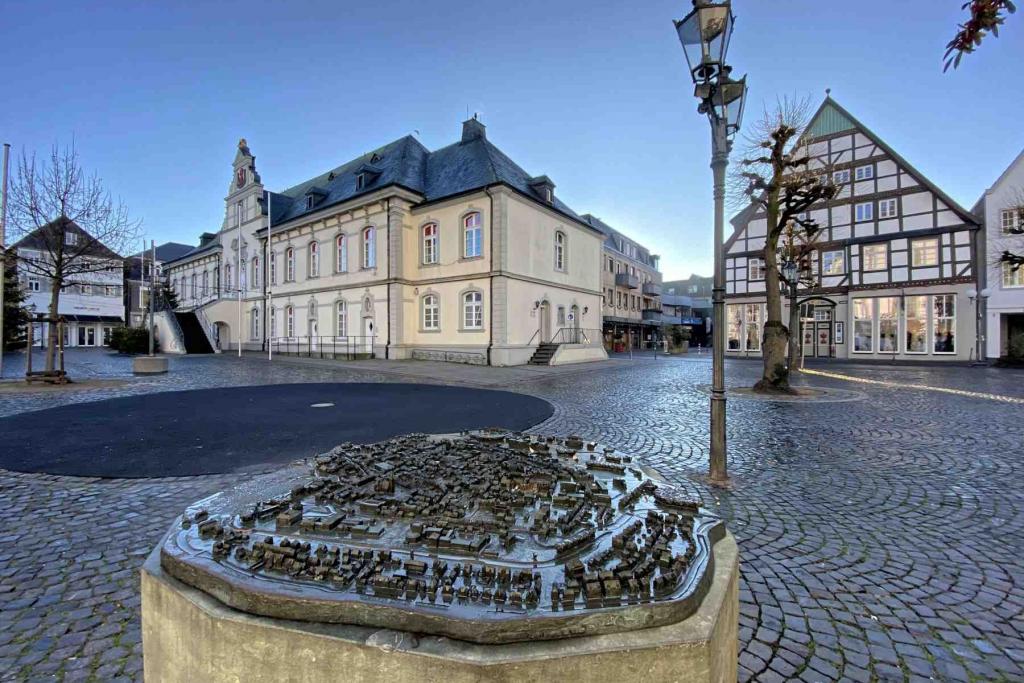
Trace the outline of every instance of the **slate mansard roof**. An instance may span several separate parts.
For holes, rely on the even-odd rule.
[[[599,218],[587,212],[581,216],[582,220],[605,236],[605,246],[626,258],[634,260],[644,264],[651,269],[657,267],[652,263],[656,255],[652,254],[648,249],[623,233],[615,229]],[[625,240],[637,247],[639,258],[632,258],[620,250],[617,241],[618,237]]]
[[[538,201],[544,201],[530,185],[535,179],[486,138],[483,125],[472,119],[465,124],[463,140],[431,152],[412,136],[405,136],[369,153],[352,160],[328,172],[280,192],[271,192],[272,224],[276,226],[388,186],[398,186],[412,191],[424,197],[424,202],[429,203],[499,184],[505,184],[520,193]],[[555,196],[550,204],[553,209],[579,223],[593,227]],[[312,192],[317,200],[308,208],[305,198]],[[359,188],[357,178],[363,172],[365,184]]]

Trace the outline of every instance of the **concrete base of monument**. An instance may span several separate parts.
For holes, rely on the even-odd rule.
[[[738,635],[738,547],[732,535],[727,533],[714,547],[714,574],[711,586],[697,611],[686,620],[666,626],[607,635],[486,646],[447,638],[357,626],[289,621],[250,615],[225,606],[216,599],[165,574],[160,567],[159,546],[142,568],[142,623],[145,679],[166,683],[238,681],[254,682],[291,680],[308,682],[347,681],[399,683],[405,681],[442,680],[449,683],[560,681],[733,682],[737,679]]]
[[[133,374],[140,375],[163,374],[168,372],[168,358],[161,356],[137,356],[133,358],[132,365]]]

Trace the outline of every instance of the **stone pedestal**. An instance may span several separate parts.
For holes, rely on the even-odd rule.
[[[446,683],[582,681],[701,682],[735,682],[737,674],[738,639],[738,548],[730,533],[714,545],[714,568],[711,586],[696,612],[683,621],[664,626],[607,635],[495,645],[476,644],[446,638],[357,626],[290,621],[256,616],[231,609],[205,593],[185,585],[162,571],[158,546],[142,569],[142,622],[145,680],[166,683],[201,681],[214,683],[222,681],[275,682],[289,680],[309,682],[348,681],[397,683],[403,681],[442,681]]]
[[[168,372],[168,358],[160,356],[135,356],[132,361],[133,373],[139,375],[163,374]]]

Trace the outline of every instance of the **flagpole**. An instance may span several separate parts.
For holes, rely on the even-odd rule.
[[[237,295],[238,329],[236,342],[238,347],[238,357],[241,358],[242,354],[242,329],[243,325],[242,314],[242,260],[241,256],[242,250],[242,235],[241,224],[242,224],[241,215],[242,207],[240,202],[236,204],[237,234],[236,247],[236,266],[235,283]]]
[[[7,254],[5,244],[7,196],[8,190],[8,161],[10,145],[4,142],[2,177],[2,198],[0,198],[0,376],[2,378],[4,345],[3,323],[4,319],[4,292],[6,280]],[[33,353],[30,344],[27,354]]]
[[[267,336],[268,348],[268,361],[272,361],[273,323],[274,319],[273,306],[272,287],[273,283],[270,276],[271,270],[271,259],[274,259],[272,248],[272,195],[270,191],[267,191],[267,246],[265,260],[266,271],[265,282],[267,290],[267,308],[265,316],[265,324],[268,332]]]

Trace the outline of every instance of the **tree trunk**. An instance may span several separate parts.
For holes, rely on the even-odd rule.
[[[767,235],[764,249],[766,297],[767,307],[762,344],[763,372],[762,379],[755,384],[754,390],[763,393],[790,393],[789,372],[786,364],[789,339],[789,331],[782,322],[780,279],[777,254],[777,247],[779,235],[778,222],[779,197],[777,189],[768,199],[767,216]]]
[[[799,369],[800,345],[802,343],[800,331],[800,315],[797,297],[791,295],[789,301],[790,305],[789,320],[790,343],[789,346],[789,368],[790,372],[797,372]]]
[[[48,327],[49,331],[45,356],[45,369],[47,373],[53,372],[55,368],[55,362],[58,339],[58,335],[63,333],[54,322],[50,322]],[[56,320],[58,317],[60,290],[61,290],[61,279],[56,277],[51,280],[51,296],[48,313],[48,317],[52,320]]]

